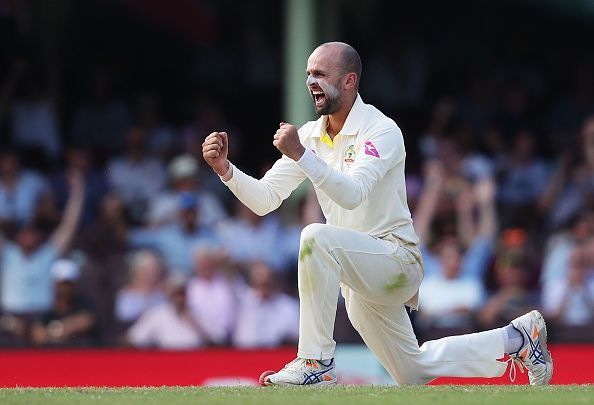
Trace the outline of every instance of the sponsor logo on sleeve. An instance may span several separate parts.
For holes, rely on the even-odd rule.
[[[365,154],[368,155],[378,158],[380,158],[380,157],[379,153],[374,145],[371,141],[365,141],[364,144],[365,150]]]

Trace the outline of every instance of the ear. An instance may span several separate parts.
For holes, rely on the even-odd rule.
[[[344,89],[347,90],[355,89],[358,83],[358,79],[357,74],[353,72],[351,73],[346,74],[344,84]]]

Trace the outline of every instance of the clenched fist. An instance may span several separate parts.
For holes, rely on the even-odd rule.
[[[229,161],[227,160],[228,150],[228,137],[226,132],[213,132],[205,138],[205,140],[202,145],[203,156],[205,160],[219,176],[225,175],[229,169],[230,165]]]
[[[298,135],[297,128],[293,125],[285,123],[280,123],[279,127],[274,136],[273,145],[282,153],[297,162],[301,158],[305,151],[305,149],[301,143]]]

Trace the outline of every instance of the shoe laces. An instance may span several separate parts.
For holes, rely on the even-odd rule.
[[[514,356],[510,356],[506,362],[507,363],[511,363],[509,369],[509,376],[511,381],[514,382],[517,375],[516,367],[519,368],[520,372],[523,374],[526,367],[521,359],[521,358]]]

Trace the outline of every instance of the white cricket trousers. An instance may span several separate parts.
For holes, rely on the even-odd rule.
[[[304,228],[301,235],[298,271],[298,286],[300,298],[300,331],[298,357],[322,360],[333,358],[336,342],[332,340],[339,292],[342,286],[348,316],[354,327],[397,384],[425,384],[438,377],[496,377],[504,374],[507,364],[497,360],[504,356],[503,336],[500,330],[448,337],[427,342],[419,346],[404,304],[414,297],[418,290],[423,277],[422,263],[418,249],[413,245],[405,245],[396,240],[376,239],[367,234],[323,224],[311,224]]]

